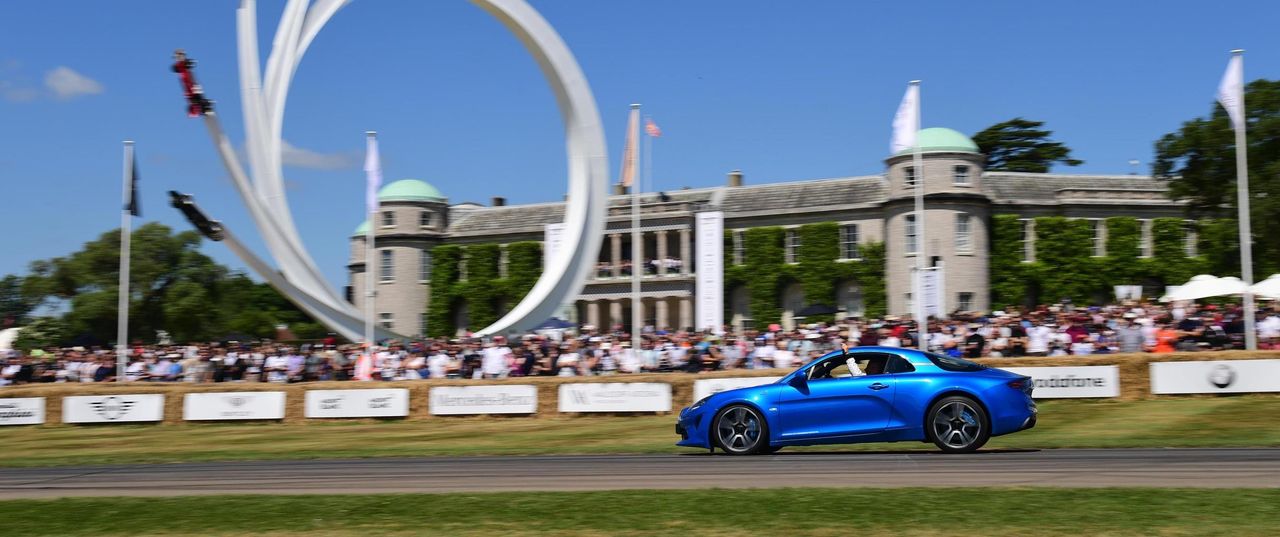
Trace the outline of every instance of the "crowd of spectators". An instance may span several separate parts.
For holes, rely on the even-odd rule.
[[[232,342],[180,345],[140,345],[130,348],[124,375],[129,382],[295,382],[337,380],[411,380],[433,378],[499,378],[525,376],[583,376],[657,372],[698,372],[726,369],[794,368],[839,347],[845,340],[852,346],[916,347],[918,332],[911,319],[889,316],[882,319],[848,319],[831,323],[800,324],[789,331],[775,324],[758,329],[693,332],[645,328],[640,350],[632,349],[631,337],[621,326],[602,330],[587,325],[578,329],[545,331],[511,339],[496,337],[489,340],[467,337],[385,342],[368,353],[362,346],[326,341],[296,345],[267,342]],[[1156,353],[1243,348],[1244,322],[1237,306],[1169,306],[1135,303],[1090,308],[1044,307],[1027,311],[1010,310],[979,314],[958,314],[928,323],[927,340],[932,351],[957,357],[1024,357],[1149,352]],[[117,358],[111,349],[74,347],[8,353],[0,361],[0,385],[67,382],[108,382],[116,379]],[[1280,350],[1280,312],[1265,308],[1257,314],[1259,348]]]
[[[662,273],[671,274],[679,274],[683,266],[683,261],[678,258],[669,256],[661,259],[654,258],[646,260],[643,265],[644,275],[657,275]],[[607,262],[597,262],[596,267],[596,278],[610,278],[614,276],[614,264]],[[633,263],[628,259],[623,259],[616,265],[621,276],[630,277],[633,273]]]

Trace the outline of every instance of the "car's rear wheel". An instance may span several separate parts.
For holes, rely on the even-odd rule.
[[[983,446],[990,437],[990,421],[984,409],[972,399],[962,396],[951,396],[941,399],[932,405],[926,419],[926,431],[928,439],[944,452],[951,453],[965,453],[972,452]]]
[[[723,410],[716,418],[713,430],[716,445],[730,455],[746,455],[758,453],[768,449],[768,442],[767,427],[761,415],[753,408],[743,405],[733,405]]]

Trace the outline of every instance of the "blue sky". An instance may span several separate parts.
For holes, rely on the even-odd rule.
[[[1232,22],[1226,5],[1183,1],[972,2],[770,1],[759,0],[643,1],[531,0],[571,46],[590,81],[607,128],[612,170],[617,168],[628,104],[639,101],[665,132],[654,150],[654,180],[658,190],[719,185],[730,169],[743,169],[749,184],[878,173],[886,156],[892,116],[908,80],[923,79],[923,126],[947,126],[969,134],[1015,115],[1041,120],[1087,164],[1061,173],[1128,173],[1130,158],[1147,167],[1155,140],[1185,120],[1211,112],[1214,92],[1232,48],[1246,48],[1246,79],[1280,77],[1280,43],[1275,33],[1280,1],[1233,1],[1230,10],[1244,15]],[[190,2],[0,1],[0,228],[0,274],[22,272],[30,261],[69,253],[119,223],[121,140],[136,139],[143,181],[143,219],[188,228],[164,197],[169,188],[192,193],[212,215],[250,238],[253,228],[199,121],[186,118],[178,80],[167,68],[173,48],[184,47],[199,61],[198,75],[237,145],[241,134],[233,0]],[[566,186],[562,131],[553,98],[536,67],[517,42],[484,12],[465,1],[358,0],[342,10],[318,37],[296,75],[286,113],[284,137],[292,147],[285,172],[293,214],[318,264],[335,286],[344,285],[348,235],[361,219],[363,131],[380,131],[386,178],[424,178],[457,202],[505,196],[513,203],[559,200]],[[263,0],[258,11],[264,62],[284,0]],[[234,268],[243,266],[223,246],[206,243],[203,251]]]

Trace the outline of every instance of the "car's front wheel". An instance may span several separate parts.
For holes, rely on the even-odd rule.
[[[975,451],[987,442],[990,436],[989,418],[983,408],[972,399],[962,396],[949,396],[938,401],[931,407],[926,419],[926,429],[928,440],[934,443],[941,450],[948,453],[966,453]]]
[[[713,430],[717,446],[732,455],[746,455],[758,453],[768,449],[768,443],[767,426],[758,411],[751,407],[743,405],[733,405],[723,410],[716,418]]]

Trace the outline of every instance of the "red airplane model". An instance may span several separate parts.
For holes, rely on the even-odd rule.
[[[183,49],[177,49],[174,54],[175,62],[172,66],[172,70],[179,74],[188,103],[188,117],[196,117],[213,113],[213,103],[204,96],[201,86],[195,81],[194,70],[196,61],[187,57]]]

